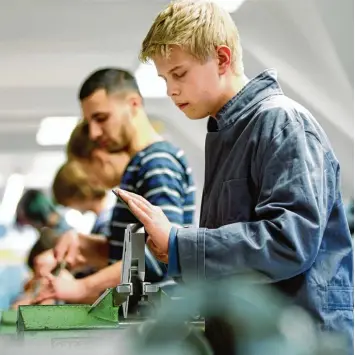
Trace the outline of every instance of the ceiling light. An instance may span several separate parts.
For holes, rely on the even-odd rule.
[[[42,120],[38,131],[36,136],[36,140],[38,144],[42,146],[46,146],[65,145],[68,141],[71,133],[80,119],[77,117],[69,117],[47,117]]]

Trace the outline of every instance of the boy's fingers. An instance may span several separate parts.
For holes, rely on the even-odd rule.
[[[151,207],[152,205],[146,199],[139,195],[134,193],[119,189],[116,190],[123,199],[128,203],[129,200],[131,199],[138,200],[142,203],[148,207]]]
[[[129,207],[133,213],[139,220],[145,226],[151,222],[151,219],[149,215],[141,209],[141,208],[137,203],[132,200],[131,199],[128,203]]]

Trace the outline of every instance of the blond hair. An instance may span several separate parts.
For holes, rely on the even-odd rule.
[[[206,61],[210,58],[216,56],[216,47],[223,45],[228,46],[231,51],[231,61],[233,70],[238,74],[242,74],[244,70],[242,60],[242,49],[240,43],[238,30],[229,13],[213,1],[203,0],[179,0],[171,3],[163,10],[159,13],[149,31],[143,42],[139,58],[144,64],[157,55],[161,55],[168,58],[171,45],[177,45],[202,62]]]
[[[62,165],[55,176],[52,187],[52,192],[56,202],[64,206],[66,206],[70,201],[77,200],[81,201],[84,200],[91,200],[104,198],[106,194],[106,189],[90,179],[88,175],[84,170],[80,162],[75,160],[69,160]]]

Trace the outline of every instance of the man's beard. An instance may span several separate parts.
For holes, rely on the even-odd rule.
[[[113,144],[109,146],[107,150],[108,150],[109,153],[118,153],[126,149],[128,145],[124,146],[119,144]]]
[[[122,151],[128,151],[133,137],[133,132],[130,132],[124,131],[120,140],[118,143],[114,142],[107,147],[107,151],[110,153],[118,153]]]

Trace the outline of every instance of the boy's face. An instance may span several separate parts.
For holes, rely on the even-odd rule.
[[[171,98],[177,107],[182,111],[191,119],[199,119],[215,115],[221,107],[219,103],[221,100],[221,83],[219,63],[217,58],[210,59],[203,64],[194,57],[177,46],[171,46],[170,56],[167,58],[160,56],[154,56],[153,60],[159,76],[165,80],[167,87],[167,93]]]

